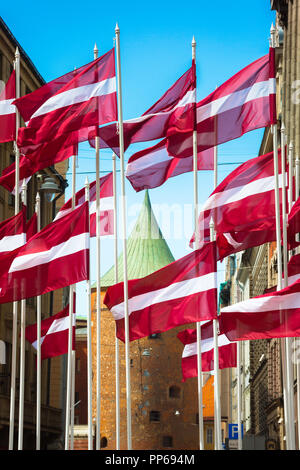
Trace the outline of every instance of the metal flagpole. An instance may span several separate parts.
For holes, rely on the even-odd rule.
[[[197,367],[198,373],[197,377],[198,393],[199,437],[199,449],[204,451],[204,441],[203,418],[203,408],[202,385],[203,382],[202,371],[201,338],[201,322],[196,322],[197,344]],[[198,211],[198,160],[197,131],[196,128],[193,132],[193,164],[194,198],[194,219],[195,241],[195,249],[199,249],[200,245],[199,234]],[[192,43],[192,60],[196,62],[196,42],[193,36]],[[195,90],[195,103],[196,101],[196,88]],[[196,123],[196,116],[195,121]]]
[[[287,237],[287,219],[286,196],[286,179],[285,177],[286,171],[285,152],[286,142],[284,125],[282,122],[281,131],[281,162],[282,184],[282,233],[283,255],[283,264],[284,268],[283,287],[288,287],[288,260]],[[295,431],[294,424],[295,410],[294,412],[293,370],[291,352],[291,338],[285,338],[286,362],[288,408],[289,421],[290,425],[290,449],[295,451]],[[290,143],[289,150],[289,174],[291,174],[293,167],[292,157],[293,155],[293,145]],[[291,208],[291,197],[292,186],[288,190],[289,212]],[[292,185],[292,181],[288,183]]]
[[[288,392],[289,396],[290,431],[291,437],[291,450],[296,450],[295,427],[294,391],[294,375],[292,357],[292,338],[286,338],[287,365]],[[290,213],[293,203],[293,151],[294,149],[292,141],[289,146],[289,152],[288,156],[289,160],[289,178],[288,201],[288,207]],[[286,235],[287,231],[287,224],[283,225],[283,231]],[[287,235],[285,238],[286,245],[282,248],[287,252]],[[286,280],[285,283],[287,287],[288,284],[288,275],[284,276]],[[287,275],[288,273],[288,268],[286,264],[285,271]],[[284,195],[286,192],[284,190]]]
[[[100,175],[100,147],[99,138],[96,134],[95,141],[96,171],[96,349],[97,379],[96,390],[96,450],[100,450],[100,429],[101,407],[101,291],[100,252]],[[95,43],[94,50],[94,60],[96,60],[98,56],[98,49]]]
[[[116,399],[116,450],[120,450],[120,376],[119,369],[120,371],[119,354],[119,341],[116,335],[115,340],[115,371],[116,377],[115,381]],[[115,284],[119,283],[118,282],[118,243],[117,208],[117,202],[116,179],[116,156],[113,152],[112,156],[113,168],[113,205],[114,215],[113,213],[114,221],[114,239],[115,277]]]
[[[88,395],[87,399],[88,407],[88,450],[93,450],[92,431],[92,346],[91,327],[92,323],[91,316],[91,292],[90,271],[89,267],[89,274],[88,279],[86,284],[87,294],[87,350],[87,391]],[[88,177],[86,177],[85,186],[85,199],[89,204],[90,198],[90,193]]]
[[[297,354],[296,359],[296,368],[297,390],[297,414],[298,434],[298,451],[300,448],[300,361]],[[299,173],[300,166],[300,162],[299,157],[297,154],[295,161],[295,198],[296,202],[299,197],[300,187],[300,171]],[[299,239],[297,235],[297,239],[299,242]]]
[[[125,330],[125,354],[126,376],[126,392],[127,414],[127,449],[131,451],[132,447],[131,411],[131,392],[130,373],[129,326],[128,295],[127,257],[126,221],[125,181],[124,149],[123,121],[122,102],[121,75],[120,58],[120,31],[117,23],[115,30],[116,40],[117,75],[118,99],[118,114],[119,134],[120,156],[121,191],[122,226],[123,252],[124,299],[124,310],[125,318],[124,316]]]
[[[21,299],[21,309],[20,332],[20,373],[19,382],[20,386],[19,393],[19,417],[18,440],[18,450],[23,450],[23,439],[24,417],[24,406],[25,384],[25,339],[26,317],[26,299]],[[26,182],[27,181],[23,180],[22,189],[22,201],[25,206],[27,205],[27,187]]]
[[[277,123],[271,125],[271,131],[273,135],[273,146],[274,166],[275,188],[274,187],[275,195],[275,203],[276,225],[276,236],[277,258],[277,290],[282,290],[282,258],[281,241],[280,218],[279,184],[278,167],[278,146]],[[286,436],[286,444],[288,451],[290,448],[289,410],[287,388],[286,363],[286,357],[285,338],[280,339],[281,345],[281,359],[283,382],[284,413]],[[271,42],[270,46],[274,48],[275,46],[275,29],[272,23],[271,30]]]
[[[221,416],[220,393],[219,361],[218,338],[218,321],[216,318],[213,322],[214,360],[214,411],[215,433],[215,450],[222,450],[221,422]],[[217,170],[218,158],[217,145],[214,148],[214,190],[217,186]],[[210,225],[210,239],[211,241],[215,240],[214,222],[211,218]]]
[[[12,337],[12,351],[11,374],[10,407],[9,443],[9,450],[13,450],[14,438],[15,410],[15,400],[16,378],[17,345],[17,328],[18,306],[18,302],[13,302],[13,314]],[[17,137],[20,124],[20,114],[16,108],[16,141],[14,142],[15,160],[15,216],[19,211],[19,170],[20,152],[17,146]],[[20,98],[20,56],[19,49],[16,47],[14,66],[16,74],[16,98]]]
[[[37,384],[36,411],[36,449],[40,451],[40,443],[41,421],[41,296],[37,296],[37,378],[36,376]],[[36,208],[35,208],[37,216],[37,231],[39,232],[41,229],[41,210],[40,195],[41,194],[37,193],[36,198]]]
[[[237,341],[237,398],[238,420],[238,450],[242,450],[242,400],[241,379],[241,349],[242,343],[239,341]]]
[[[69,450],[70,424],[71,413],[72,399],[72,387],[73,363],[72,346],[73,332],[74,298],[75,286],[71,284],[69,291],[69,306],[68,347],[67,370],[67,385],[66,404],[65,435],[65,450]],[[76,173],[76,154],[72,158],[72,211],[75,207],[75,195]]]

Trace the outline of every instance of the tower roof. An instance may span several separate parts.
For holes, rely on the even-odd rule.
[[[174,258],[162,234],[152,209],[148,192],[146,189],[144,199],[141,211],[134,227],[127,241],[127,265],[128,279],[136,279],[144,277],[174,261]],[[110,270],[101,278],[101,287],[107,287],[115,284],[114,265]],[[118,282],[123,281],[123,252],[118,259]]]

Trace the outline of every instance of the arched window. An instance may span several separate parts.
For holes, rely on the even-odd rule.
[[[102,437],[100,443],[100,447],[103,448],[107,447],[108,442],[106,437]]]
[[[172,398],[180,398],[180,394],[181,390],[180,387],[174,385],[169,388],[169,397]]]

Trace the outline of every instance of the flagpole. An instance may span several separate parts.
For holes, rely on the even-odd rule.
[[[222,450],[221,424],[221,416],[220,393],[219,361],[218,338],[218,320],[214,318],[213,322],[214,360],[214,397],[215,437],[215,450]],[[217,186],[217,176],[218,154],[218,148],[215,144],[214,151],[214,190]],[[215,240],[214,222],[211,218],[210,225],[210,239],[211,241]]]
[[[115,372],[116,376],[115,380],[116,400],[116,450],[120,450],[120,376],[119,369],[120,371],[119,356],[119,341],[116,335],[115,338]],[[115,277],[115,284],[119,283],[118,282],[118,243],[117,210],[117,203],[116,180],[116,156],[113,152],[112,156],[113,170],[113,203],[114,231],[114,239]]]
[[[285,151],[286,142],[285,141],[285,127],[282,122],[281,131],[281,161],[282,183],[282,233],[283,255],[283,264],[284,268],[283,279],[283,287],[288,287],[288,259],[287,236],[287,224],[286,191],[286,180],[285,176],[286,172]],[[295,432],[294,423],[295,413],[294,408],[293,373],[291,351],[291,338],[285,338],[286,362],[287,387],[289,423],[290,443],[290,449],[295,451]],[[289,175],[291,174],[293,167],[292,161],[293,151],[293,145],[289,144]],[[289,212],[291,210],[292,186],[288,189]],[[288,184],[292,185],[291,177]]]
[[[291,450],[296,450],[295,421],[294,396],[294,374],[292,358],[292,338],[288,337],[290,338],[286,338],[287,360],[287,366],[288,388],[289,397],[290,403],[290,421],[291,431],[290,429],[291,437]],[[293,203],[293,153],[294,149],[292,141],[289,146],[289,152],[288,156],[289,158],[289,179],[288,202],[288,208],[290,213]],[[282,248],[287,251],[287,222],[283,227],[283,231],[286,235],[286,245]],[[285,268],[286,270],[286,287],[288,284],[288,268],[287,264]],[[284,195],[286,192],[284,190]]]
[[[40,443],[41,421],[41,296],[37,296],[37,378],[36,376],[37,384],[36,411],[36,449],[40,451]],[[39,232],[41,229],[41,209],[40,196],[39,191],[36,195],[36,208],[35,208],[37,216],[37,231]]]
[[[237,400],[238,420],[238,450],[242,450],[242,405],[241,374],[241,346],[242,344],[239,340],[237,343],[237,369],[236,367],[237,373]]]
[[[100,450],[100,437],[101,435],[100,430],[101,408],[101,280],[100,263],[101,259],[100,252],[101,254],[100,235],[100,145],[99,138],[96,134],[95,141],[96,171],[96,352],[97,375],[96,382],[97,380],[96,387],[96,450]],[[98,49],[95,43],[94,50],[94,60],[96,60],[98,56]]]
[[[204,440],[203,417],[203,407],[202,384],[203,379],[202,374],[202,365],[201,342],[201,322],[196,322],[197,344],[197,368],[198,372],[197,377],[198,394],[199,436],[199,449],[204,451]],[[198,211],[198,156],[197,133],[196,128],[193,132],[193,164],[194,208],[194,217],[195,239],[195,250],[199,249],[200,245],[199,234]],[[192,60],[196,63],[196,42],[193,36],[192,43]],[[196,88],[195,90],[195,96],[196,94]],[[195,97],[195,103],[196,101],[196,95]],[[196,116],[195,121],[196,123]]]
[[[20,332],[20,361],[19,396],[19,418],[18,441],[18,450],[23,450],[23,440],[24,418],[24,406],[25,384],[25,339],[26,317],[26,299],[21,299],[21,309]],[[22,201],[25,207],[27,204],[27,196],[26,192],[27,188],[25,179],[23,180],[22,189]]]
[[[88,395],[87,399],[88,407],[88,450],[93,450],[92,433],[92,348],[91,327],[92,323],[91,318],[91,293],[90,270],[90,264],[89,266],[89,272],[88,279],[86,284],[87,294],[87,357],[87,389]],[[89,204],[90,200],[90,193],[88,177],[86,177],[85,186],[85,199]],[[90,224],[90,218],[89,220],[89,226]],[[90,233],[90,227],[89,230]]]
[[[120,162],[121,184],[121,197],[122,219],[123,257],[124,295],[124,302],[125,344],[125,354],[126,376],[126,392],[127,414],[127,449],[132,450],[131,408],[131,385],[130,381],[129,334],[129,321],[128,298],[128,287],[127,264],[127,250],[126,227],[126,212],[125,189],[125,176],[124,153],[123,117],[122,106],[121,72],[120,59],[120,30],[117,23],[115,30],[116,44],[117,68],[118,103],[119,142],[120,148]]]
[[[12,337],[12,352],[11,375],[10,407],[10,415],[9,438],[9,450],[13,450],[14,440],[15,412],[15,400],[16,378],[17,345],[17,332],[18,302],[13,302],[13,314]],[[15,216],[19,211],[19,170],[20,152],[17,145],[17,137],[20,124],[20,114],[16,108],[16,141],[14,142],[15,158]],[[20,98],[20,54],[17,46],[15,53],[15,59],[14,64],[16,75],[16,98]]]
[[[274,169],[275,185],[274,189],[275,193],[275,204],[276,226],[276,236],[277,258],[277,290],[282,290],[282,259],[281,240],[280,217],[279,185],[278,166],[278,148],[277,123],[271,125],[271,131],[273,135],[273,147]],[[289,416],[289,410],[287,388],[286,361],[286,349],[285,338],[280,339],[281,345],[281,358],[283,386],[284,413],[286,436],[286,442],[287,450],[290,450],[290,439]],[[275,48],[275,29],[272,23],[270,34],[271,32],[271,47]]]
[[[298,451],[300,448],[300,361],[297,356],[296,365],[296,369],[297,391],[297,414],[298,434]],[[296,202],[299,197],[300,187],[300,175],[299,171],[300,167],[300,162],[299,157],[300,156],[296,155],[295,164],[295,200]],[[299,241],[299,237],[298,234],[296,240]]]
[[[73,328],[74,296],[74,285],[71,285],[69,289],[69,316],[68,347],[67,370],[67,385],[66,404],[65,435],[65,450],[69,450],[70,442],[69,440],[70,436],[70,427],[71,409],[72,401],[71,397],[72,391],[72,374],[73,370],[72,363],[73,363],[72,356],[73,358],[72,351]],[[72,211],[75,207],[75,196],[76,174],[76,157],[77,156],[73,155],[72,160]]]

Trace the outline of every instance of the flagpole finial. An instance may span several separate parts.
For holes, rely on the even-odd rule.
[[[193,35],[192,41],[192,45],[193,47],[196,46],[196,41],[194,36]]]
[[[26,179],[23,179],[22,186],[22,190],[26,190],[27,186]]]
[[[284,133],[285,133],[285,126],[283,121],[282,120],[281,127],[281,132]]]
[[[85,181],[85,186],[89,186],[89,180],[87,175]]]
[[[292,151],[294,146],[292,140],[289,144],[289,150]]]
[[[116,23],[115,32],[117,34],[119,34],[120,30],[118,24],[119,23]]]
[[[97,59],[98,55],[98,48],[96,42],[93,50],[94,52],[94,59]]]
[[[19,48],[17,47],[16,46],[15,57],[15,58],[19,58],[20,56]]]

